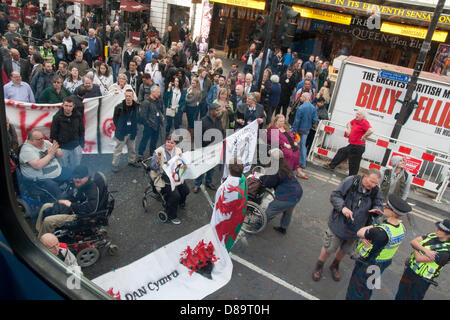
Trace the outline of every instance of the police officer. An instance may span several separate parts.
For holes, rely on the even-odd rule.
[[[373,283],[370,279],[374,270],[378,276],[390,265],[395,254],[405,237],[405,228],[399,219],[412,210],[409,204],[398,196],[391,193],[385,206],[383,215],[388,219],[380,225],[373,225],[361,228],[356,234],[362,241],[358,244],[359,257],[356,262],[349,284],[346,297],[347,300],[369,300],[373,291]],[[373,265],[375,268],[368,268]]]
[[[437,228],[435,233],[430,233],[424,236],[418,237],[411,241],[411,245],[414,250],[406,264],[406,268],[400,281],[395,300],[422,300],[433,280],[438,277],[442,268],[449,262],[450,248],[450,219],[445,219],[444,221],[435,223]]]

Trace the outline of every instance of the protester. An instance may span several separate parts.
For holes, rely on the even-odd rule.
[[[50,233],[44,233],[40,238],[41,243],[52,253],[62,261],[69,267],[75,268],[79,268],[78,264],[77,259],[73,253],[67,248],[67,244],[60,243],[58,239],[54,234]]]
[[[222,138],[226,136],[222,126],[222,123],[219,117],[220,113],[220,105],[216,103],[211,103],[208,107],[209,113],[201,120],[202,124],[201,128],[202,132],[201,138],[204,134],[207,130],[214,129],[221,133]],[[217,190],[213,183],[213,177],[215,168],[214,167],[208,171],[204,174],[200,175],[198,178],[194,180],[194,187],[193,192],[198,194],[201,184],[202,186],[204,175],[205,177],[206,187],[213,191]],[[203,148],[213,144],[219,143],[221,141],[217,141],[218,137],[214,136],[210,141],[206,141],[202,139],[202,146]]]
[[[31,88],[27,83],[22,81],[22,78],[19,72],[13,71],[11,74],[11,81],[4,85],[4,98],[10,100],[18,101],[19,102],[23,102],[34,103],[35,101],[34,95]]]
[[[109,71],[108,65],[105,63],[101,63],[98,72],[94,72],[94,74],[93,83],[99,86],[102,96],[106,95],[109,93],[109,89],[113,84],[113,76]]]
[[[38,102],[41,103],[54,104],[58,103],[63,102],[64,98],[71,96],[71,92],[67,90],[67,89],[63,87],[63,79],[61,76],[55,75],[52,82],[52,86],[47,88],[39,95]]]
[[[194,77],[192,79],[190,88],[187,90],[186,99],[186,113],[188,124],[188,129],[190,134],[192,140],[194,136],[194,121],[198,120],[199,110],[199,106],[201,102],[202,98],[202,91],[201,91],[199,79]]]
[[[117,80],[117,76],[119,73],[122,61],[122,49],[119,45],[118,41],[116,39],[113,43],[112,47],[109,48],[109,59],[113,72],[113,82],[115,83]]]
[[[330,200],[333,207],[328,224],[328,229],[324,232],[323,244],[320,255],[313,272],[313,280],[318,282],[321,278],[324,264],[332,253],[336,253],[335,258],[330,267],[333,280],[337,281],[341,281],[341,275],[339,271],[339,264],[346,254],[351,255],[356,245],[357,235],[357,231],[370,223],[370,218],[375,214],[379,214],[383,212],[383,196],[378,186],[381,176],[380,171],[371,168],[366,175],[360,176],[351,176],[344,179],[338,187],[331,193]]]
[[[339,149],[330,163],[324,166],[327,169],[332,170],[347,158],[348,158],[349,168],[349,176],[358,174],[361,159],[365,149],[365,141],[373,132],[373,131],[369,123],[366,119],[365,110],[359,109],[356,113],[356,117],[347,124],[346,129],[346,134],[350,145]]]
[[[115,127],[114,139],[116,140],[112,163],[112,171],[115,173],[119,171],[119,160],[124,146],[127,145],[128,157],[128,166],[137,167],[136,160],[136,154],[135,141],[137,133],[138,111],[139,105],[133,100],[134,94],[133,90],[127,89],[125,92],[125,98],[122,102],[115,106],[113,120]]]
[[[163,97],[166,110],[165,112],[166,118],[166,132],[169,133],[173,127],[176,129],[180,128],[183,112],[186,102],[186,90],[180,88],[180,81],[176,76],[173,82],[170,83],[166,92],[165,92]]]
[[[72,61],[69,65],[69,70],[71,70],[75,67],[76,67],[79,73],[80,77],[82,77],[86,75],[90,67],[89,66],[88,62],[83,59],[83,52],[79,50],[78,49],[75,53],[75,60]]]
[[[78,217],[96,212],[99,204],[100,197],[97,186],[89,175],[88,167],[79,164],[73,171],[73,179],[68,188],[61,196],[56,203],[45,212],[40,212],[36,226],[39,232],[38,237],[39,238],[46,233],[53,233],[57,227],[61,227],[67,222],[73,221]],[[41,218],[44,218],[41,224],[40,222]]]
[[[392,169],[386,168],[383,173],[380,181],[380,187],[385,198],[387,198],[387,194],[394,194],[404,200],[406,200],[408,196],[413,177],[405,170],[406,160],[401,156],[393,156],[391,159],[391,163]]]
[[[35,100],[39,101],[39,98],[42,92],[47,88],[52,86],[54,76],[56,75],[53,69],[51,62],[44,62],[43,66],[43,70],[36,74],[32,80],[30,85],[32,89],[34,94]]]
[[[172,136],[172,132],[169,132],[165,140],[165,144],[155,150],[150,166],[151,170],[150,175],[153,180],[154,185],[157,190],[160,191],[165,198],[166,202],[166,207],[168,218],[174,225],[179,225],[181,222],[177,215],[178,205],[181,208],[185,208],[186,199],[190,191],[185,182],[177,186],[173,192],[170,183],[168,183],[168,178],[164,177],[165,173],[162,168],[162,164],[166,163],[175,156],[179,156],[183,153],[180,148],[176,147],[176,143]]]
[[[280,149],[276,148],[269,151],[272,162],[277,162],[278,166],[278,170],[275,174],[262,176],[259,178],[263,185],[268,188],[273,188],[275,191],[275,198],[267,207],[266,213],[268,220],[272,219],[278,214],[283,213],[279,227],[274,227],[274,229],[282,234],[286,234],[287,230],[289,226],[294,209],[300,200],[303,194],[303,190],[297,179],[295,177],[289,164],[285,161],[283,152]]]
[[[83,120],[83,115],[75,110],[75,101],[73,96],[64,97],[63,105],[53,117],[50,132],[50,137],[53,141],[57,141],[61,149],[63,155],[59,160],[62,166],[74,169],[77,166],[81,163],[82,153],[82,148],[84,147],[85,139],[85,128]]]
[[[149,154],[152,155],[157,146],[158,142],[162,141],[161,136],[166,134],[165,125],[166,121],[165,116],[165,110],[163,101],[161,99],[161,90],[159,86],[153,85],[150,90],[149,98],[144,100],[139,109],[139,121],[144,127],[141,140],[138,149],[138,156],[137,161],[142,161],[144,157],[144,153],[149,142]]]
[[[267,129],[267,142],[271,148],[279,148],[283,153],[283,158],[286,163],[288,163],[292,171],[296,171],[296,175],[301,178],[304,174],[301,169],[299,160],[300,158],[300,148],[297,142],[295,142],[295,137],[290,131],[288,126],[285,121],[285,117],[282,114],[276,115]]]

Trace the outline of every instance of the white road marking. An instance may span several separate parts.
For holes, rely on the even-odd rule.
[[[254,271],[273,281],[298,294],[309,300],[320,300],[320,299],[294,286],[285,281],[266,271],[249,262],[242,258],[230,252],[230,257],[234,260]]]

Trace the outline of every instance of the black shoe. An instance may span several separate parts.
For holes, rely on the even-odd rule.
[[[322,166],[324,167],[322,168],[333,171],[334,169],[334,167],[332,167],[328,164]]]
[[[207,188],[209,188],[211,190],[215,191],[218,189],[212,184],[208,185]]]
[[[117,166],[112,166],[112,172],[115,173],[119,172],[119,167]]]
[[[181,209],[185,209],[186,205],[186,203],[184,202],[180,203],[179,202],[179,206]]]
[[[286,234],[286,229],[281,227],[273,227],[273,229],[283,234]]]
[[[136,168],[140,167],[138,166],[140,165],[136,162],[130,162],[129,161],[128,166]]]
[[[193,191],[194,193],[198,193],[199,191],[199,187],[194,187]]]

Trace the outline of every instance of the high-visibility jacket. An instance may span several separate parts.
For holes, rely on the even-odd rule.
[[[45,61],[49,61],[53,64],[51,65],[55,65],[55,59],[53,53],[52,48],[48,48],[45,51],[43,46],[39,46],[40,54],[44,60]]]
[[[398,227],[393,226],[387,223],[383,223],[383,224],[375,226],[376,228],[380,228],[384,230],[388,236],[389,239],[388,242],[382,250],[375,259],[376,262],[385,262],[391,260],[394,256],[400,245],[405,237],[406,232],[405,228],[401,222]],[[370,253],[374,245],[366,248],[362,242],[359,243],[358,248],[361,257],[366,258]]]
[[[410,263],[409,267],[418,275],[426,279],[432,279],[438,276],[442,267],[438,265],[435,261],[431,262],[417,262],[415,258],[414,251],[410,258]],[[450,242],[441,242],[437,244],[432,244],[432,240],[436,239],[437,237],[435,233],[429,233],[425,239],[419,243],[425,248],[437,252],[448,252],[450,249]]]

